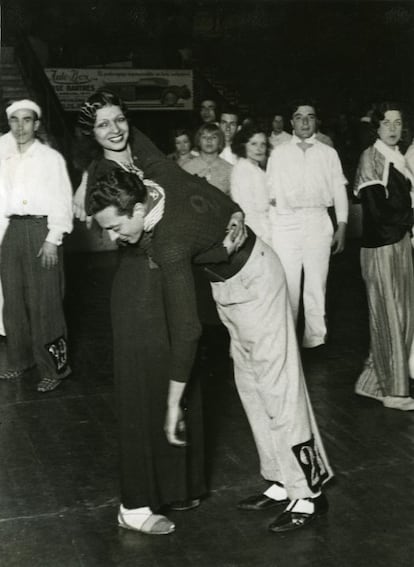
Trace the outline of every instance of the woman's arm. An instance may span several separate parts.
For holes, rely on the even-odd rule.
[[[376,184],[367,186],[361,189],[359,195],[362,204],[363,210],[365,210],[373,221],[379,224],[390,222],[392,218],[393,210],[390,206],[389,199],[387,199],[386,191],[385,187],[380,184]]]
[[[87,217],[85,209],[85,202],[88,174],[85,170],[82,175],[81,182],[76,190],[72,201],[74,217],[82,221],[86,221]]]

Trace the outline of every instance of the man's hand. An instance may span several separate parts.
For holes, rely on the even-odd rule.
[[[233,213],[227,226],[226,231],[227,233],[222,245],[227,249],[228,254],[230,255],[239,249],[244,243],[247,237],[247,230],[244,221],[244,212],[238,211]]]
[[[169,389],[167,403],[167,410],[164,429],[168,442],[173,445],[178,446],[186,446],[187,444],[185,440],[185,426],[183,418],[183,413],[180,404],[181,398],[186,385],[185,382],[179,382],[170,380],[169,385]]]
[[[85,201],[87,185],[87,172],[85,171],[82,176],[81,182],[73,197],[72,203],[74,216],[81,221],[86,223],[87,228],[91,228],[92,224],[92,217],[87,215],[85,209]]]
[[[45,241],[39,251],[37,257],[41,257],[41,264],[43,268],[50,269],[57,265],[58,261],[58,245]]]
[[[233,236],[231,231],[228,231],[225,238],[223,241],[223,245],[226,249],[228,256],[232,255],[232,254],[238,250],[238,246],[234,240],[233,241]]]
[[[345,247],[346,229],[347,224],[343,222],[339,222],[338,227],[333,236],[331,245],[332,249],[332,254],[334,255],[343,252]]]

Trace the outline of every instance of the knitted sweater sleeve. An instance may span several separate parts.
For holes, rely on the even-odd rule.
[[[198,342],[201,332],[201,326],[198,318],[195,288],[190,258],[183,254],[181,250],[176,250],[169,248],[168,253],[164,255],[161,267],[163,279],[164,296],[171,348],[170,371],[169,379],[180,382],[188,382],[194,361]]]

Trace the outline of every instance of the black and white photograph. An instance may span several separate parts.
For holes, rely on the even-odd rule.
[[[395,0],[0,0],[0,567],[412,567],[414,563],[414,58],[414,2]]]

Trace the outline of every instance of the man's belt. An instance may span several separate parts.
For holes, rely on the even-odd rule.
[[[11,220],[21,220],[40,219],[45,219],[48,217],[45,215],[10,215],[9,218]]]

